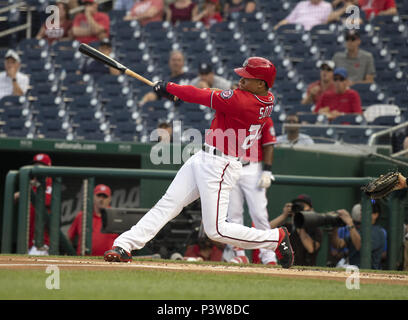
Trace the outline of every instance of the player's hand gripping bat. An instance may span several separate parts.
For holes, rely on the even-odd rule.
[[[137,73],[131,70],[114,59],[104,54],[98,50],[86,44],[81,43],[78,50],[82,53],[109,66],[118,70],[122,73],[134,78],[152,87],[154,86],[154,83]],[[174,100],[175,101],[179,98],[175,97]]]

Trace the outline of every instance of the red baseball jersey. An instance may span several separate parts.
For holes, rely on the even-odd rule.
[[[252,162],[259,162],[263,160],[263,151],[262,147],[267,146],[265,145],[275,144],[277,140],[276,139],[276,135],[273,120],[270,118],[268,118],[263,128],[260,136],[258,137],[257,142],[252,145],[251,148],[247,149],[245,159]]]
[[[167,91],[184,101],[208,106],[216,111],[209,130],[206,131],[205,142],[215,147],[227,155],[239,157],[244,156],[249,148],[257,141],[271,113],[275,100],[273,94],[269,92],[267,96],[258,96],[250,92],[238,89],[232,90],[216,91],[209,89],[200,89],[193,86],[182,86],[170,82],[167,86]]]

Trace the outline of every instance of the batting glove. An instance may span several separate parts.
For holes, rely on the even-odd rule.
[[[270,187],[271,183],[271,181],[275,181],[275,177],[273,175],[271,171],[263,171],[261,175],[261,177],[258,182],[258,187],[260,188],[264,188],[266,189]]]
[[[168,99],[172,101],[174,101],[175,98],[174,95],[170,94],[166,89],[168,83],[164,81],[161,80],[161,81],[156,82],[153,87],[153,91],[155,92],[157,96],[161,98],[163,97]]]

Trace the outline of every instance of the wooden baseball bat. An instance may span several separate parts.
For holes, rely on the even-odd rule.
[[[131,70],[114,59],[104,54],[98,50],[86,44],[81,43],[78,50],[82,53],[109,66],[118,70],[123,73],[140,81],[150,86],[154,86],[154,83],[137,73]]]

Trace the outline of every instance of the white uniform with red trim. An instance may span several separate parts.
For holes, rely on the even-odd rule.
[[[168,83],[166,90],[184,101],[203,105],[213,108],[216,112],[210,129],[206,134],[205,141],[206,151],[200,151],[190,157],[180,169],[164,195],[155,205],[138,223],[129,230],[120,235],[114,242],[114,246],[119,246],[129,252],[133,250],[140,249],[157,234],[164,225],[179,214],[183,208],[200,197],[201,201],[203,227],[208,237],[212,240],[248,249],[264,248],[275,250],[279,240],[279,229],[262,230],[248,227],[235,223],[227,222],[227,213],[230,193],[240,176],[242,167],[238,157],[245,155],[246,151],[256,142],[272,110],[275,97],[270,93],[264,97],[257,96],[249,92],[238,89],[234,90],[218,91],[207,89],[199,89],[192,86],[182,86],[172,83]]]
[[[249,157],[249,164],[243,166],[240,178],[232,190],[230,197],[228,212],[228,221],[234,223],[243,224],[244,220],[243,216],[244,212],[244,201],[246,200],[250,216],[254,226],[258,229],[267,230],[271,228],[269,222],[269,217],[267,209],[267,204],[266,189],[258,187],[259,182],[262,174],[262,159],[263,161],[262,147],[276,143],[276,135],[272,119],[270,117],[264,126],[258,141],[258,152]],[[260,257],[263,264],[273,263],[277,263],[276,256],[273,250],[260,249]],[[235,256],[240,256],[245,255],[245,251],[240,248],[228,248],[235,252]]]

